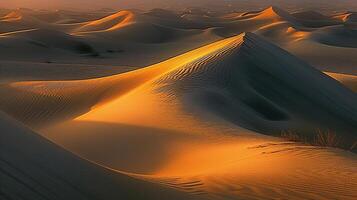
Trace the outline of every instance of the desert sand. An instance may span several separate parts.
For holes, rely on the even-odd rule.
[[[220,199],[339,199],[357,199],[357,58],[357,21],[354,12],[323,14],[312,10],[289,12],[274,6],[259,11],[216,13],[186,12],[182,13],[160,9],[148,11],[134,10],[83,12],[60,10],[53,11],[20,9],[2,11],[0,18],[0,157],[1,198],[10,199]]]

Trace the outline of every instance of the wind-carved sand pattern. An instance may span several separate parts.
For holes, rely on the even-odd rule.
[[[0,17],[0,74],[0,95],[0,199],[53,199],[60,200],[99,199],[114,200],[205,199],[220,200],[243,199],[332,199],[353,200],[357,198],[357,135],[356,59],[355,13],[351,12],[327,15],[312,11],[287,12],[277,7],[270,7],[263,10],[238,13],[203,13],[193,10],[183,13],[157,9],[150,11],[133,10],[80,13],[69,11],[35,11],[20,9]]]

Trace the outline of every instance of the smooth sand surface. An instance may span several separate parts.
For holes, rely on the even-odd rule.
[[[128,10],[116,11],[108,10],[88,12],[65,11],[5,10],[0,17],[0,157],[1,198],[10,199],[149,199],[340,199],[353,200],[357,198],[357,137],[356,36],[355,13],[321,14],[315,11],[287,12],[277,7],[270,7],[259,11],[222,13],[180,12],[156,9],[150,11]]]
[[[176,199],[192,199],[189,195],[183,193],[160,185],[133,178],[120,172],[108,169],[78,157],[45,139],[17,122],[0,113],[1,139],[1,143],[0,148],[1,152],[0,157],[1,197],[5,199],[98,199],[157,199],[161,198]]]

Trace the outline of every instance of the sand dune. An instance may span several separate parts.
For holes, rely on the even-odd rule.
[[[79,38],[73,36],[59,31],[42,29],[32,29],[27,31],[2,34],[0,36],[5,37],[5,40],[9,37],[9,42],[22,43],[17,40],[25,40],[28,42],[44,48],[57,48],[67,50],[84,54],[92,54],[96,52],[91,46],[87,44]],[[14,39],[16,41],[10,41]]]
[[[139,173],[133,176],[161,183],[195,195],[208,197],[212,199],[227,199],[236,198],[249,199],[289,197],[294,199],[335,198],[353,199],[356,195],[350,192],[357,186],[352,183],[355,179],[354,172],[355,155],[334,149],[313,147],[263,136],[239,127],[243,126],[268,135],[275,128],[303,127],[312,130],[317,127],[338,126],[343,123],[339,131],[354,124],[355,94],[342,86],[337,82],[287,53],[253,34],[249,33],[229,39],[210,52],[207,52],[188,63],[175,65],[162,65],[146,68],[158,72],[155,76],[130,92],[73,120],[40,130],[40,133],[76,153],[96,162],[118,169]],[[331,188],[337,179],[344,183],[346,179],[351,179],[345,187]],[[301,81],[312,78],[316,82],[315,86],[304,86]],[[152,138],[161,138],[145,141],[153,152],[148,150],[140,138],[146,138],[148,134]],[[356,140],[353,134],[338,132],[340,137]],[[89,148],[94,143],[104,147],[99,152]],[[121,156],[105,156],[110,151],[120,152]],[[279,90],[263,90],[262,85],[272,84],[268,88],[279,88]],[[138,144],[133,146],[117,145],[118,142]],[[336,159],[340,161],[338,167],[329,161]],[[143,156],[155,158],[155,160],[138,159]],[[343,110],[338,105],[348,106],[349,111]],[[310,188],[305,188],[306,182],[310,182]],[[149,167],[145,170],[139,167],[144,165]],[[134,149],[130,151],[123,151],[122,148]],[[164,153],[157,155],[156,149]],[[281,100],[282,96],[292,96]],[[345,94],[351,98],[344,99]],[[257,79],[251,77],[258,74]],[[318,117],[313,113],[321,113]],[[274,57],[274,62],[268,60]],[[100,127],[98,132],[94,127]],[[134,155],[127,152],[137,152]],[[301,103],[302,98],[307,99]],[[279,93],[286,92],[290,95]]]
[[[338,25],[340,26],[335,26],[321,29],[321,30],[316,31],[311,35],[312,39],[319,42],[323,44],[341,47],[344,47],[357,48],[357,30],[350,29],[342,25]]]
[[[22,18],[22,16],[20,12],[13,11],[11,12],[3,17],[2,16],[1,20],[6,22],[7,21],[14,21],[21,20]]]
[[[287,12],[277,7],[269,7],[261,12],[256,16],[251,19],[266,20],[271,20],[272,22],[281,21],[287,21],[294,22],[295,20],[295,18]]]
[[[149,11],[101,9],[87,12],[60,10],[51,11],[22,9],[12,10],[0,10],[0,139],[0,175],[2,190],[0,195],[6,199],[196,199],[340,199],[353,200],[357,198],[356,154],[357,142],[357,79],[356,22],[353,12],[323,13],[301,10],[290,13],[276,6],[257,11],[237,11],[231,8],[229,12],[191,8],[181,11],[154,9]]]
[[[299,12],[291,14],[300,21],[299,22],[303,25],[307,27],[312,27],[316,28],[319,27],[330,26],[339,24],[341,23],[337,20],[334,20],[334,19],[328,16],[322,15],[322,14],[315,11],[306,11],[302,12]]]
[[[338,73],[325,73],[328,75],[337,80],[347,87],[349,88],[353,91],[357,92],[357,76],[344,74]]]
[[[76,81],[27,82],[13,83],[2,87],[2,91],[9,91],[7,97],[2,99],[2,109],[11,115],[29,125],[47,124],[43,120],[47,121],[70,118],[85,112],[101,102],[125,93],[158,76],[163,76],[158,82],[165,85],[174,85],[172,89],[168,89],[169,96],[182,96],[173,92],[176,85],[184,88],[199,89],[201,84],[206,86],[211,85],[215,90],[194,94],[191,101],[197,100],[200,106],[213,108],[212,112],[230,121],[246,128],[272,134],[279,134],[283,130],[290,129],[308,134],[320,128],[335,130],[344,135],[342,139],[352,146],[349,142],[355,140],[350,133],[355,127],[356,113],[354,102],[356,95],[313,68],[280,49],[266,42],[253,34],[246,35],[234,37],[209,45],[156,65],[144,69],[110,77],[90,80]],[[307,86],[294,84],[300,80],[306,80],[308,77],[314,80],[316,88],[309,87],[307,92]],[[271,88],[279,88],[280,94],[259,89],[269,83]],[[184,65],[188,65],[167,77],[159,74],[168,72]],[[308,110],[299,109],[297,103],[308,97],[309,101],[304,100],[304,106]],[[283,59],[273,62],[267,59],[268,54]],[[244,76],[236,81],[226,74],[237,74]],[[262,76],[253,84],[249,77],[258,75]],[[237,63],[241,64],[242,68],[231,68],[229,63]],[[250,56],[266,59],[251,63]],[[218,70],[216,62],[225,63],[225,68]],[[285,99],[283,103],[279,97],[288,95],[292,99]],[[91,98],[87,98],[86,103],[81,100],[91,92]],[[205,83],[204,79],[214,76],[212,81]],[[215,92],[218,87],[229,93]],[[219,102],[224,103],[226,110],[221,110]],[[325,97],[334,97],[334,101],[326,101]],[[45,102],[51,102],[50,107],[42,106]],[[226,59],[210,59],[220,55]],[[276,84],[283,81],[285,89]],[[315,115],[307,114],[309,110],[314,110]],[[241,86],[228,88],[224,85],[234,85]],[[253,65],[257,67],[256,69],[243,67]],[[273,67],[278,61],[281,68]],[[174,64],[171,69],[166,67],[170,63]],[[264,68],[259,67],[261,63],[266,63]],[[202,65],[207,65],[207,67],[195,68]],[[241,96],[232,95],[238,92]],[[18,112],[13,106],[19,107]],[[226,58],[225,54],[233,56]],[[197,62],[189,63],[200,58]],[[284,70],[283,66],[290,66]],[[295,74],[289,78],[288,74]],[[190,79],[192,73],[194,80]],[[215,109],[216,103],[219,109]],[[164,89],[169,86],[162,86]],[[23,112],[24,108],[27,112]]]
[[[78,157],[50,142],[13,120],[0,113],[1,138],[7,138],[1,140],[0,151],[1,149],[0,159],[1,165],[0,170],[0,175],[2,182],[7,184],[2,184],[2,197],[9,199],[72,199],[95,199],[99,198],[112,199],[156,199],[160,198],[179,199],[192,199],[192,197],[174,190],[151,183],[132,178],[119,172],[113,171],[94,164]]]
[[[115,30],[130,24],[134,22],[134,13],[133,13],[129,11],[121,11],[119,12],[101,19],[89,22],[79,28],[76,32],[80,32],[99,31],[110,31]]]
[[[320,72],[278,48],[262,40],[254,34],[245,34],[241,43],[237,42],[238,49],[232,44],[232,50],[214,53],[175,72],[158,82],[164,84],[162,91],[179,99],[184,94],[176,94],[181,91],[185,94],[187,89],[194,97],[182,97],[189,98],[191,102],[196,102],[206,110],[211,109],[216,114],[241,126],[261,132],[280,131],[284,129],[292,129],[298,131],[302,126],[308,129],[302,131],[312,132],[317,128],[326,128],[347,133],[346,143],[350,136],[353,142],[357,139],[349,132],[355,130],[356,113],[355,101],[356,96],[333,80],[328,78]],[[296,102],[302,102],[298,99],[306,99],[303,107],[314,110],[315,116],[302,110]],[[316,88],[294,84],[310,78],[315,84]],[[275,92],[264,90],[269,83],[269,88],[281,88]],[[329,114],[317,114],[318,112],[328,110]],[[338,100],[338,96],[349,97],[348,103],[344,97]],[[349,107],[346,111],[338,105]],[[268,57],[273,57],[275,61],[269,61]],[[282,98],[288,96],[292,98],[282,100]],[[334,99],[335,103],[326,99]],[[331,102],[336,106],[330,106]],[[199,91],[205,87],[204,91]],[[303,122],[308,119],[308,123]]]
[[[91,108],[103,101],[127,93],[132,89],[162,73],[167,70],[167,66],[180,66],[193,60],[203,56],[222,47],[235,38],[229,38],[192,51],[182,55],[149,67],[119,75],[89,80],[66,81],[32,82],[23,82],[3,84],[1,88],[2,92],[10,92],[10,94],[0,99],[1,103],[1,109],[10,115],[30,126],[34,126],[45,125],[53,120],[64,119],[70,118],[86,112]],[[42,105],[46,102],[50,102],[48,107]],[[82,100],[86,97],[86,101]]]

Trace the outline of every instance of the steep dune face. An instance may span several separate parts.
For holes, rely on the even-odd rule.
[[[45,139],[20,124],[12,119],[10,119],[1,112],[0,117],[1,138],[0,143],[0,160],[1,196],[7,199],[64,199],[62,200],[74,199],[154,199],[164,198],[171,199],[193,199],[192,197],[174,190],[151,183],[135,179],[121,173],[110,170],[87,161],[76,156]]]
[[[171,96],[181,98],[185,102],[194,102],[192,107],[201,107],[205,111],[209,110],[217,115],[246,128],[269,134],[278,134],[284,130],[293,130],[306,134],[307,137],[318,129],[330,129],[339,132],[345,147],[351,147],[356,138],[352,131],[355,130],[357,117],[356,94],[345,88],[340,84],[279,48],[263,40],[254,34],[248,33],[243,37],[241,42],[230,46],[224,50],[213,53],[174,72],[167,76],[162,77],[157,83],[162,86],[159,91]],[[302,84],[314,81],[314,85]],[[192,109],[188,105],[187,110]]]

